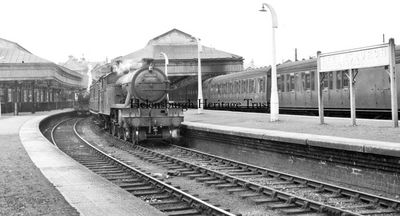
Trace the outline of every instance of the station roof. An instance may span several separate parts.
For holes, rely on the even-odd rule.
[[[61,85],[62,85],[74,88],[82,88],[80,81],[82,80],[82,76],[77,72],[61,66],[35,55],[17,43],[4,39],[0,38],[0,82],[14,81],[37,80],[39,81],[44,80],[52,80],[56,81]]]
[[[147,59],[162,60],[165,58],[159,54],[162,52],[166,53],[170,60],[190,60],[197,59],[197,42],[195,37],[191,35],[181,31],[177,29],[173,29],[152,39],[148,43],[144,48],[136,51],[124,56],[116,58],[115,60],[128,60],[139,61],[142,59]],[[244,59],[240,56],[212,48],[204,46],[202,46],[202,50],[201,57],[203,60],[222,59],[227,59],[238,60],[242,61]]]
[[[50,63],[50,61],[46,60],[35,55],[30,52],[18,44],[14,42],[13,42],[0,38],[0,63]]]

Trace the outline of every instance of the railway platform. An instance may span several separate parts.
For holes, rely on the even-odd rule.
[[[343,118],[325,117],[325,124],[320,125],[318,116],[284,115],[280,114],[280,120],[276,122],[269,122],[269,114],[261,113],[251,113],[223,111],[204,110],[202,114],[197,114],[197,110],[189,110],[185,112],[185,122],[183,123],[186,127],[217,131],[228,134],[267,139],[278,141],[286,142],[344,150],[379,154],[400,157],[400,128],[392,128],[392,120],[357,119],[358,125],[352,126],[349,118]]]
[[[28,113],[20,113],[19,117],[11,114],[3,114],[0,118],[0,159],[1,163],[0,168],[0,215],[80,215],[71,205],[66,202],[64,198],[46,178],[34,164],[25,150],[19,137],[19,132],[22,125],[29,120],[44,115],[60,112],[59,110],[46,113],[42,112],[38,112],[34,114]]]
[[[0,169],[0,188],[1,193],[0,200],[0,215],[127,215],[142,216],[147,215],[165,215],[156,209],[99,176],[91,172],[86,168],[73,160],[50,143],[41,133],[39,129],[39,122],[48,116],[58,113],[72,111],[66,109],[47,112],[22,113],[18,116],[4,115],[0,117],[0,158],[2,162]]]
[[[276,122],[269,122],[269,114],[222,111],[204,110],[202,114],[197,114],[197,110],[189,110],[184,113],[183,135],[189,147],[202,151],[267,168],[326,182],[366,191],[370,193],[381,194],[397,199],[400,192],[399,162],[400,158],[400,128],[392,128],[392,120],[357,119],[358,125],[352,127],[350,118],[336,118],[326,117],[323,125],[319,124],[319,118],[314,116],[280,115],[280,120]]]

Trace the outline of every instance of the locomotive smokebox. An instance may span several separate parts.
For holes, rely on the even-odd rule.
[[[149,66],[133,71],[126,73],[117,79],[116,84],[122,86],[122,90],[124,95],[128,95],[129,99],[139,100],[140,102],[157,103],[162,102],[166,98],[167,92],[169,88],[169,82],[166,76],[162,70]]]
[[[151,67],[146,67],[142,68],[135,72],[132,78],[130,85],[130,92],[133,97],[142,101],[146,101],[150,103],[158,103],[162,101],[166,98],[167,92],[169,88],[169,82],[164,72],[157,68],[155,68]]]

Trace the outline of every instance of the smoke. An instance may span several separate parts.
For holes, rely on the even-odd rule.
[[[142,63],[138,61],[130,60],[122,60],[122,62],[120,62],[113,66],[114,67],[114,71],[119,75],[121,75],[129,71],[134,70],[135,70],[142,67]]]
[[[91,64],[89,64],[88,67],[88,73],[87,71],[88,79],[88,84],[87,91],[90,91],[90,87],[92,83],[92,70],[93,68]]]

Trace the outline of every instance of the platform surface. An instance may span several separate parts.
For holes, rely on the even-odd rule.
[[[20,113],[19,117],[11,114],[3,114],[0,118],[0,183],[0,215],[71,215],[69,216],[79,215],[79,212],[66,202],[64,198],[56,188],[47,180],[36,166],[32,162],[21,143],[19,136],[20,127],[27,121],[37,116],[48,114],[43,112],[37,112],[36,114],[26,113]],[[50,113],[56,113],[60,111],[53,111]]]
[[[9,187],[5,181],[11,178],[15,180],[14,174],[11,173],[1,180],[1,184],[8,187],[8,196],[17,194],[17,196],[28,196],[28,199],[18,201],[14,204],[20,206],[25,206],[27,200],[31,201],[30,194],[38,193],[42,193],[38,204],[28,204],[35,206],[30,209],[24,210],[19,210],[11,209],[3,214],[0,209],[0,215],[86,215],[90,216],[95,215],[131,215],[135,216],[160,215],[165,215],[153,207],[103,178],[93,173],[85,167],[70,158],[53,145],[44,137],[41,134],[38,127],[40,121],[49,115],[57,113],[57,111],[37,113],[35,115],[27,114],[15,117],[6,115],[4,119],[0,118],[0,131],[1,135],[0,146],[13,146],[13,148],[8,148],[6,152],[1,151],[0,156],[5,153],[10,160],[21,161],[21,166],[27,166],[28,163],[32,173],[41,177],[40,181],[41,185],[28,185],[27,188],[19,189],[17,185],[13,187]],[[10,167],[1,166],[2,172],[7,172],[10,168],[16,173],[24,172],[17,166],[13,165]],[[25,176],[17,180],[19,183],[24,184],[28,181]],[[44,206],[45,211],[36,211],[37,206]],[[4,139],[4,135],[10,138],[11,139]],[[48,196],[50,201],[45,202]],[[19,152],[23,152],[22,156]]]
[[[318,117],[310,116],[288,115],[280,115],[279,121],[270,123],[269,114],[259,113],[204,110],[202,114],[198,114],[196,110],[189,110],[184,113],[185,116],[183,124],[195,128],[201,128],[204,130],[217,131],[229,134],[238,135],[243,135],[260,138],[266,138],[279,141],[285,141],[308,145],[369,153],[374,153],[395,156],[400,156],[400,128],[393,128],[393,122],[389,120],[357,119],[357,126],[352,126],[350,118],[341,118],[325,117],[325,124],[321,125]]]

